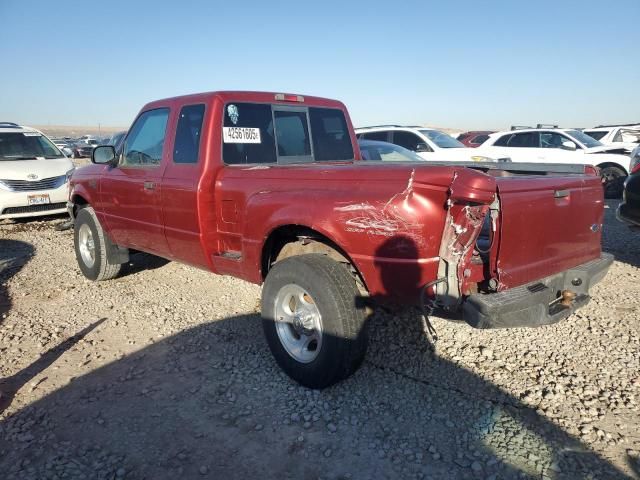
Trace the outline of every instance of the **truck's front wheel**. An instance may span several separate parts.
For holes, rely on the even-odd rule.
[[[358,307],[356,301],[359,294],[354,278],[346,268],[337,262],[321,254],[309,254],[287,258],[275,264],[266,278],[262,295],[262,308],[263,326],[268,344],[278,364],[292,378],[308,388],[325,388],[349,376],[358,368],[364,357],[367,345],[366,314],[364,307]]]
[[[117,276],[121,268],[121,264],[112,264],[108,262],[107,240],[93,208],[89,207],[85,207],[79,211],[75,218],[74,229],[74,242],[76,257],[79,267],[85,277],[91,280],[98,281],[111,279]]]

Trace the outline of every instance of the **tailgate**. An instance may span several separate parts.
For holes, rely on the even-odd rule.
[[[595,176],[580,175],[576,176],[553,176],[501,177],[496,179],[500,203],[499,230],[499,242],[497,256],[497,273],[499,290],[522,285],[568,269],[600,257],[603,214],[603,190],[600,178]]]

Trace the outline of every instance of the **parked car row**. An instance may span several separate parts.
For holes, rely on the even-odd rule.
[[[109,137],[98,137],[91,135],[86,135],[76,138],[67,137],[59,138],[53,138],[52,141],[66,156],[73,158],[90,158],[94,148],[99,145],[109,145],[114,137],[122,138],[124,132],[119,132]]]
[[[358,139],[381,141],[395,144],[414,152],[424,160],[453,161],[463,162],[474,161],[509,161],[504,156],[499,154],[491,157],[480,155],[469,149],[462,143],[446,133],[438,130],[417,126],[385,125],[362,127],[355,130]]]
[[[605,145],[615,146],[620,148],[620,152],[625,154],[630,152],[640,144],[640,123],[635,124],[601,125],[591,128],[577,128],[571,129],[581,131],[596,140]],[[477,147],[481,145],[489,139],[489,135],[497,131],[469,131],[458,134],[456,138],[469,147]],[[539,129],[544,125],[538,125]],[[512,127],[512,129],[518,129],[518,127]],[[552,128],[558,128],[556,125]]]
[[[441,131],[417,126],[381,125],[356,129],[357,138],[361,140],[389,142],[402,147],[416,154],[424,160],[467,162],[471,161],[492,162],[501,161],[554,164],[584,164],[599,167],[605,188],[605,195],[609,198],[619,198],[622,192],[624,180],[630,172],[630,158],[627,148],[617,144],[605,145],[578,129],[566,129],[555,126],[539,125],[535,128],[514,126],[511,130],[499,132],[483,131],[465,132],[458,137],[461,141]],[[636,138],[627,133],[625,139]],[[630,133],[635,130],[627,129]]]

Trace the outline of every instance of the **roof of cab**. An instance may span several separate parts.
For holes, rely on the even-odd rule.
[[[184,104],[194,102],[206,102],[217,98],[225,103],[230,101],[243,102],[270,103],[288,105],[311,106],[317,106],[337,108],[345,108],[343,103],[339,101],[321,97],[285,93],[281,92],[234,91],[211,91],[167,98],[153,101],[148,103],[144,106],[143,110],[176,104]],[[276,96],[296,97],[302,99],[302,101],[296,100],[292,101],[279,99],[277,101]]]

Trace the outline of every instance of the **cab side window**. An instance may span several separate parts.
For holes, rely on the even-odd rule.
[[[130,131],[124,143],[122,166],[158,166],[161,162],[167,122],[169,114],[169,109],[165,108],[161,108],[142,113],[135,122]]]
[[[174,145],[173,160],[175,163],[186,164],[193,164],[198,162],[201,134],[203,120],[205,108],[204,104],[190,105],[182,107],[178,120]]]

